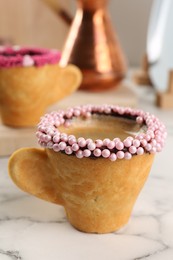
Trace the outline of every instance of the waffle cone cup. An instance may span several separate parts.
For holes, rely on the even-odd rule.
[[[18,127],[33,126],[38,123],[40,118],[44,113],[47,107],[52,104],[58,101],[67,96],[76,90],[79,86],[82,78],[81,73],[78,68],[73,65],[69,65],[63,68],[56,64],[52,64],[39,67],[24,67],[4,68],[0,69],[0,112],[3,123],[7,125],[12,126]]]
[[[15,152],[11,157],[9,163],[9,174],[16,185],[23,190],[39,198],[64,206],[69,222],[77,229],[84,232],[93,233],[106,233],[118,230],[128,222],[130,216],[135,202],[149,174],[154,158],[153,154],[134,155],[131,160],[119,159],[113,162],[104,158],[85,158],[79,159],[72,155],[67,155],[61,152],[57,153],[50,149],[44,149],[24,148]]]

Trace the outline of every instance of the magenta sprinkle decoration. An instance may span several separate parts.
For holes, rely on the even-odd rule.
[[[41,48],[23,48],[19,46],[13,46],[11,47],[7,46],[9,47],[0,48],[0,68],[4,68],[23,67],[32,67],[30,66],[40,67],[49,64],[57,64],[62,56],[58,50],[45,49]]]
[[[111,105],[84,105],[70,108],[65,111],[59,110],[46,115],[42,117],[40,122],[38,125],[38,130],[36,133],[37,138],[40,145],[45,148],[52,149],[56,152],[63,152],[68,155],[75,155],[78,159],[87,158],[106,158],[113,162],[119,159],[124,159],[128,160],[137,155],[142,155],[145,153],[151,153],[161,152],[164,145],[167,134],[164,124],[156,117],[148,112],[144,112],[141,110]],[[84,137],[77,138],[73,135],[68,135],[59,131],[58,127],[62,125],[69,128],[72,123],[68,124],[66,122],[76,117],[83,117],[85,120],[95,114],[99,115],[109,115],[128,118],[132,119],[137,124],[146,126],[146,133],[137,133],[135,137],[130,136],[123,140],[115,136],[113,140],[107,138],[103,140],[98,139],[96,140],[88,139],[82,138]]]

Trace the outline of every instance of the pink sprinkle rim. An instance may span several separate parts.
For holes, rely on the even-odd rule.
[[[138,109],[134,109],[127,107],[121,107],[113,105],[85,105],[83,106],[78,106],[64,110],[54,111],[49,114],[46,114],[42,117],[37,130],[36,135],[38,139],[38,143],[45,148],[52,149],[56,152],[63,152],[68,155],[74,155],[78,158],[90,157],[91,158],[106,158],[115,161],[118,159],[130,159],[136,155],[141,155],[145,153],[154,154],[161,151],[164,145],[167,134],[164,124],[155,116],[147,112]],[[68,135],[59,131],[58,128],[61,125],[68,127],[71,125],[71,118],[78,117],[90,118],[93,114],[101,114],[126,117],[136,120],[137,123],[141,125],[147,125],[146,133],[139,133],[134,137],[130,136],[123,140],[120,140],[117,136],[112,140],[108,139],[100,140],[84,139],[83,137],[77,138],[73,135]]]
[[[61,53],[57,50],[53,49],[37,48],[30,47],[10,46],[0,46],[0,68],[22,67],[29,67],[34,66],[39,67],[43,66],[47,64],[56,64],[60,61],[61,55]]]

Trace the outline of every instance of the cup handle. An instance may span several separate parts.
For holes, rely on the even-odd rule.
[[[13,181],[18,187],[24,191],[29,193],[41,199],[58,204],[62,205],[61,193],[58,189],[58,180],[54,178],[53,174],[53,170],[49,162],[49,159],[45,150],[34,148],[22,148],[13,153],[9,160],[8,168],[9,170],[9,174]]]
[[[52,91],[54,99],[56,99],[53,101],[57,101],[57,96],[59,101],[60,100],[69,95],[73,93],[80,85],[82,81],[82,74],[79,68],[74,65],[68,64],[70,65],[68,65],[64,67],[58,67],[59,71],[57,74],[56,82],[53,83],[55,83],[55,87],[54,91]]]

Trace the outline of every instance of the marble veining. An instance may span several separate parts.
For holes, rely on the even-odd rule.
[[[91,234],[85,234],[74,229],[66,220],[65,213],[62,207],[35,198],[21,191],[13,184],[8,175],[7,170],[7,166],[8,158],[0,158],[0,260],[82,260],[141,260],[145,259],[150,260],[173,260],[173,162],[172,158],[173,134],[173,111],[166,112],[159,110],[152,105],[153,99],[151,95],[147,100],[143,95],[139,103],[142,109],[150,111],[160,118],[166,125],[168,129],[168,138],[163,152],[157,155],[148,180],[136,202],[130,221],[126,226],[117,232],[103,235]],[[143,91],[145,95],[149,91]]]
[[[10,259],[18,260],[22,260],[21,256],[19,255],[19,251],[4,251],[0,249],[0,254],[6,256]],[[3,258],[1,259],[5,259],[7,258]]]

